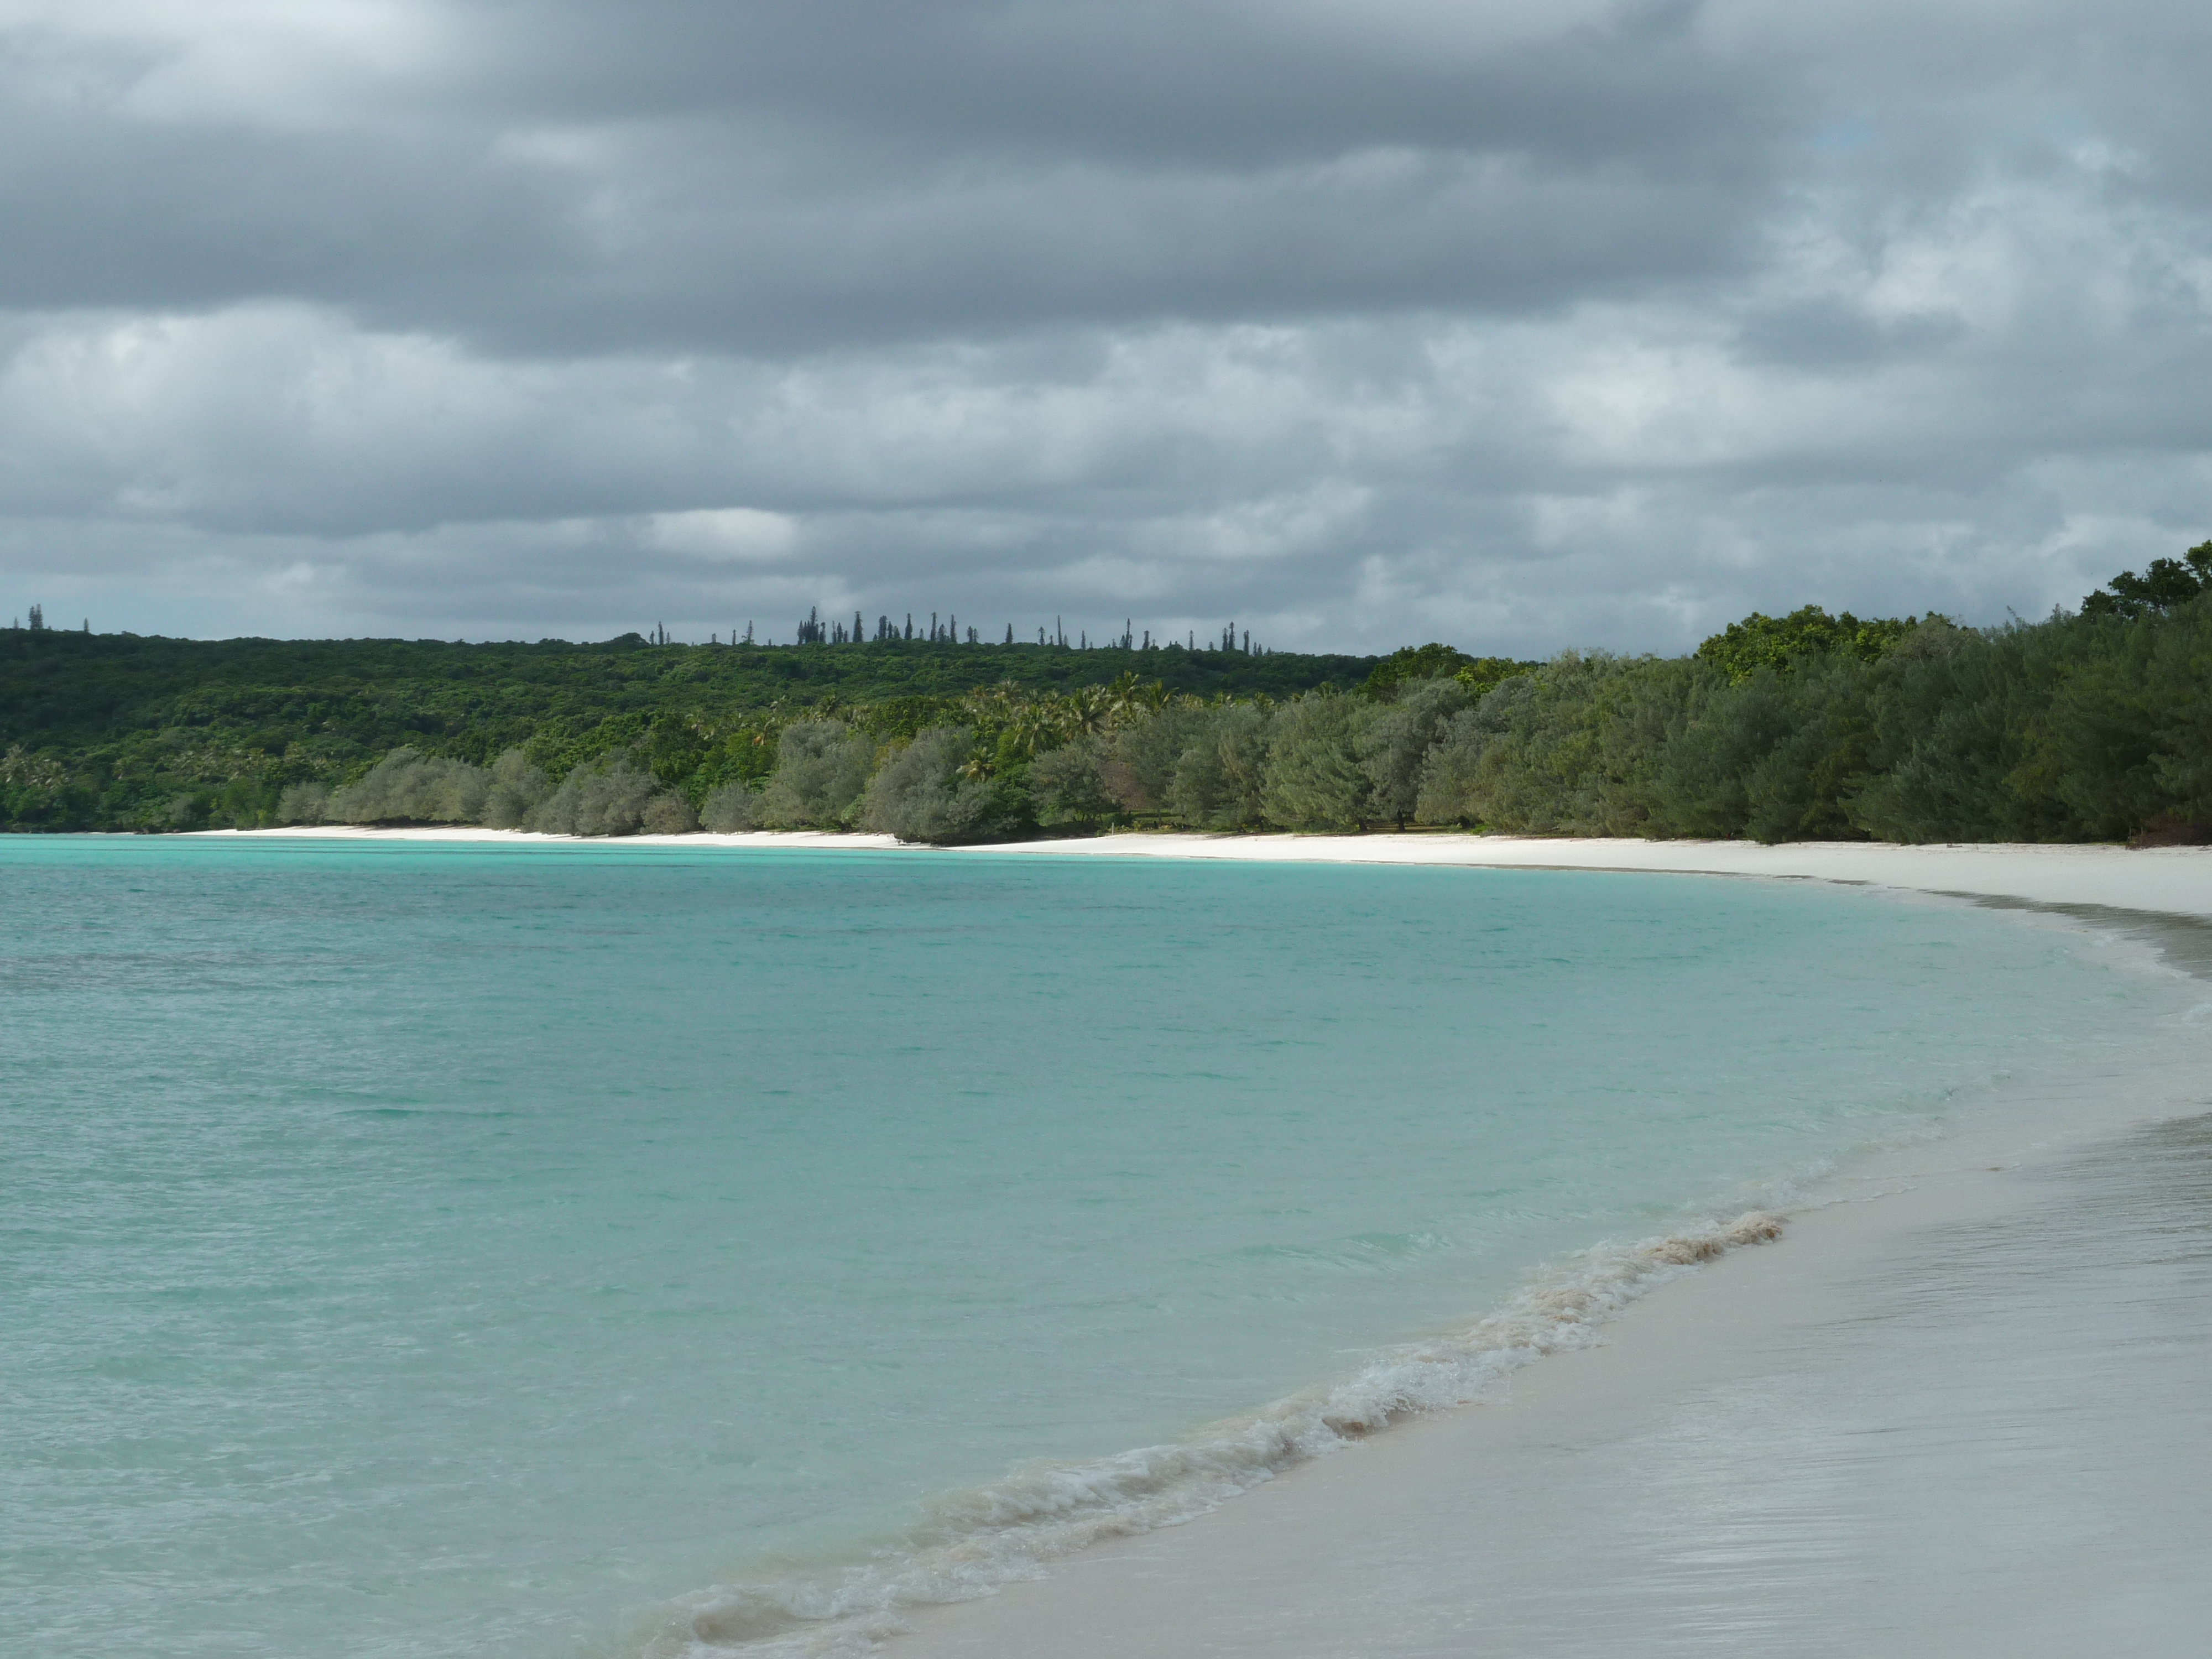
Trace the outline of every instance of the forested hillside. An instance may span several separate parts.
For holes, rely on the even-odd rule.
[[[1864,620],[1808,607],[1784,617],[1747,617],[1680,659],[1566,652],[1542,664],[1474,657],[1438,643],[1378,659],[1249,653],[1225,635],[1217,648],[1091,648],[891,640],[779,647],[668,646],[630,637],[600,647],[153,641],[12,629],[0,641],[0,803],[10,829],[167,829],[226,824],[468,823],[586,835],[781,827],[866,828],[939,843],[1124,827],[1360,829],[1415,823],[1564,835],[1976,841],[2212,842],[2212,543],[2115,580],[2048,621],[1975,630],[1936,616]]]
[[[271,823],[284,787],[301,783],[343,784],[397,745],[480,763],[517,746],[557,779],[582,760],[635,749],[657,776],[698,798],[730,779],[763,776],[774,763],[775,732],[801,712],[864,709],[866,727],[888,738],[912,735],[981,687],[1009,687],[1025,694],[1061,693],[1132,675],[1189,696],[1292,696],[1327,684],[1356,686],[1376,668],[1376,658],[1255,652],[1231,641],[1132,648],[894,639],[788,646],[654,644],[635,634],[601,644],[478,644],[392,641],[197,641],[0,628],[0,827],[15,830],[166,829]]]

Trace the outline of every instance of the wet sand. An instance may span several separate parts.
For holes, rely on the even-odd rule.
[[[922,1611],[886,1650],[896,1659],[1395,1659],[1727,1655],[2036,1659],[2114,1652],[2176,1659],[2203,1654],[2212,1623],[2212,1121],[2194,1077],[2172,1074],[2136,1103],[2145,1115],[2191,1114],[2127,1130],[2068,1131],[2067,1118],[2109,1119],[2110,1098],[2051,1101],[2036,1124],[1984,1128],[1861,1169],[1840,1201],[1797,1215],[1783,1243],[1741,1250],[1655,1293],[1613,1327],[1603,1346],[1554,1356],[1516,1376],[1509,1396],[1397,1427],[1180,1528],[1099,1547],[989,1601]]]

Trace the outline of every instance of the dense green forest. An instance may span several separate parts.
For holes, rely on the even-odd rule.
[[[1808,607],[1778,619],[1753,614],[1680,659],[1568,652],[1541,664],[1471,655],[1437,643],[1376,659],[1254,653],[1237,646],[1085,648],[890,640],[781,647],[660,646],[631,636],[601,647],[142,641],[12,629],[1,645],[0,796],[10,829],[166,828],[286,823],[475,823],[586,835],[782,827],[864,828],[937,843],[1126,827],[1358,829],[1419,824],[1565,835],[1972,841],[2212,842],[2212,542],[2114,581],[2049,620],[1970,629],[1939,616],[1865,620]]]
[[[395,747],[483,765],[518,747],[553,778],[622,751],[697,803],[726,781],[766,778],[782,726],[807,714],[840,714],[888,742],[954,717],[975,692],[1000,702],[1066,694],[1133,675],[1177,695],[1290,697],[1328,685],[1356,687],[1377,667],[1376,658],[1255,651],[1228,635],[1198,645],[1084,648],[1064,643],[969,644],[920,637],[778,646],[653,644],[635,633],[604,643],[463,644],[428,641],[194,641],[38,629],[0,629],[0,828],[13,830],[154,830],[272,825],[287,787],[345,784]]]

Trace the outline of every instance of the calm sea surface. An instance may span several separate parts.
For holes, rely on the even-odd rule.
[[[597,1659],[747,1630],[687,1623],[678,1599],[732,1582],[805,1583],[906,1538],[934,1497],[990,1483],[1027,1459],[1094,1460],[1186,1436],[1496,1305],[1547,1258],[1748,1202],[1859,1143],[1925,1127],[2007,1073],[2123,1046],[2173,1000],[2154,979],[2107,969],[2081,937],[1996,914],[1824,888],[1671,877],[611,846],[461,846],[22,837],[0,839],[0,1003],[8,1038],[0,1111],[0,1624],[27,1654]]]

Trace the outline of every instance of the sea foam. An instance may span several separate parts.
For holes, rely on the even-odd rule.
[[[902,1546],[842,1571],[721,1585],[682,1599],[640,1659],[726,1659],[733,1653],[773,1659],[830,1659],[865,1652],[902,1628],[902,1609],[973,1599],[1041,1574],[1046,1564],[1096,1543],[1185,1522],[1302,1464],[1332,1454],[1402,1419],[1478,1401],[1512,1372],[1548,1354],[1592,1345],[1601,1327],[1650,1290],[1735,1249],[1779,1238],[1784,1218],[1759,1209],[1632,1243],[1599,1245],[1541,1275],[1499,1310],[1451,1334],[1382,1351],[1352,1376],[1282,1398],[1257,1412],[1218,1421],[1178,1443],[1146,1447],[1089,1462],[1030,1462],[994,1482],[937,1499],[925,1524]]]

